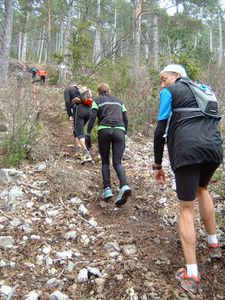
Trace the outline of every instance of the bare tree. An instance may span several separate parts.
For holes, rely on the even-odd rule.
[[[134,39],[133,64],[134,75],[135,77],[137,76],[139,71],[140,50],[141,38],[140,40],[141,34],[141,8],[142,0],[135,0],[134,3]]]
[[[13,8],[14,0],[6,0],[3,2],[4,8],[4,12],[3,19],[1,24],[0,33],[0,80],[0,84],[4,84],[7,80],[8,79],[9,63],[10,52],[12,35],[13,14]]]
[[[93,61],[96,65],[97,64],[101,61],[101,40],[100,23],[99,25],[100,20],[100,16],[101,10],[100,6],[101,4],[101,0],[98,0],[97,3],[97,17],[96,28],[94,44],[93,55]]]

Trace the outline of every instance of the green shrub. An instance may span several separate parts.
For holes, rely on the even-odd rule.
[[[40,136],[40,135],[42,131],[42,126],[40,123],[36,125],[35,126],[30,124],[23,124],[12,132],[6,133],[3,139],[3,142],[1,148],[2,148],[3,158],[3,165],[7,167],[9,167],[18,166],[22,160],[26,158],[27,154]]]

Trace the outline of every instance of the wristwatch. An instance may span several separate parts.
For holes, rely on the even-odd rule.
[[[162,166],[161,165],[153,164],[152,167],[153,170],[158,170],[162,169]]]

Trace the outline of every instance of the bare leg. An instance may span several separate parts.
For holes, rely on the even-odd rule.
[[[207,189],[208,188],[205,188],[199,187],[197,193],[198,201],[199,205],[199,209],[200,215],[206,230],[209,235],[213,235],[216,234],[216,228],[215,213],[213,201]]]
[[[194,224],[195,206],[195,201],[179,201],[180,203],[180,210],[179,231],[183,250],[186,264],[196,264],[196,247],[195,249],[196,243],[196,236]]]

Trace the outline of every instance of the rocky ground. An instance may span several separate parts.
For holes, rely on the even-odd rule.
[[[167,172],[166,186],[159,186],[154,182],[151,169],[152,159],[152,140],[137,133],[135,137],[129,136],[123,162],[132,191],[132,195],[126,205],[119,208],[115,207],[113,198],[106,202],[101,199],[102,181],[100,171],[101,166],[96,146],[92,150],[93,162],[82,165],[72,157],[74,153],[73,139],[70,126],[66,118],[62,118],[63,110],[62,91],[56,91],[55,102],[50,102],[50,91],[44,87],[37,92],[40,102],[40,118],[44,126],[46,138],[40,142],[38,161],[25,160],[18,169],[1,169],[0,176],[1,191],[0,196],[0,299],[42,299],[105,300],[190,299],[225,299],[224,273],[225,255],[219,260],[211,260],[208,255],[204,231],[197,213],[196,224],[198,237],[197,252],[202,281],[199,295],[194,296],[184,293],[178,286],[174,276],[175,271],[184,264],[181,246],[177,232],[177,215],[178,205],[174,188],[174,182],[167,158],[163,164]],[[213,191],[219,223],[218,234],[223,238],[225,226],[221,220],[225,218],[225,208],[224,199]],[[118,182],[112,170],[114,196],[118,191]],[[218,184],[214,179],[214,185]]]

